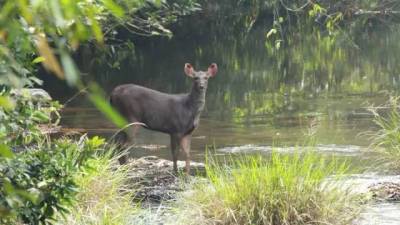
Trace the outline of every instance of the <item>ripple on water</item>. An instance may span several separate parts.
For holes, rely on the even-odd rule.
[[[347,155],[354,155],[359,154],[362,150],[365,151],[362,146],[350,145],[341,145],[331,144],[319,145],[307,148],[308,147],[299,147],[295,146],[281,147],[268,146],[256,145],[249,144],[249,145],[234,146],[219,148],[218,151],[226,153],[247,153],[266,152],[264,153],[272,152],[273,150],[277,152],[288,153],[297,151],[301,149],[310,149],[317,152],[328,153],[339,153]]]
[[[400,202],[377,201],[367,205],[363,210],[358,218],[354,221],[353,225],[400,225]],[[369,192],[370,188],[377,184],[382,183],[391,182],[396,183],[400,183],[400,175],[384,175],[377,173],[366,173],[362,174],[353,174],[347,177],[347,178],[341,186],[345,188],[351,187],[351,190],[355,192],[360,194]]]
[[[379,203],[372,204],[367,207],[361,214],[359,219],[357,220],[355,224],[358,225],[399,225],[400,223],[400,204],[395,202],[377,202]]]

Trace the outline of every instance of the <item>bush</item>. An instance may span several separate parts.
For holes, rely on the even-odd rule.
[[[87,161],[92,158],[97,149],[103,144],[103,140],[96,138],[91,139],[83,138],[78,143],[70,140],[58,140],[51,144],[50,143],[40,146],[32,148],[13,157],[9,158],[0,157],[0,210],[8,217],[0,216],[0,223],[5,224],[12,224],[16,222],[21,222],[29,224],[52,224],[55,217],[55,213],[58,212],[62,214],[68,212],[67,207],[73,203],[75,194],[77,193],[77,186],[74,178],[77,172],[88,166]]]
[[[49,126],[54,126],[58,123],[59,115],[58,111],[62,106],[56,101],[51,101],[50,96],[43,95],[44,91],[41,95],[34,95],[33,91],[36,90],[37,94],[41,89],[21,89],[19,90],[13,90],[10,92],[6,92],[0,93],[0,97],[10,100],[9,101],[8,107],[0,107],[0,141],[14,146],[21,145],[25,145],[42,140],[44,136],[41,131],[40,126],[45,124]],[[53,123],[52,118],[53,114],[57,117]]]
[[[248,156],[232,159],[227,163],[233,166],[229,168],[213,160],[207,164],[207,174],[209,183],[197,185],[194,192],[183,198],[186,203],[185,207],[195,211],[195,219],[190,219],[190,224],[240,224],[265,225],[274,224],[278,225],[317,224],[349,224],[355,214],[355,195],[340,187],[338,180],[347,170],[347,166],[343,163],[339,164],[335,159],[326,159],[308,151],[304,154],[282,155],[274,152],[269,160],[259,156]]]

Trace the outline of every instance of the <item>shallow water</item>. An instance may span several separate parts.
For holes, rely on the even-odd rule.
[[[243,153],[256,151],[271,151],[271,146],[278,147],[281,151],[290,150],[290,146],[303,145],[308,136],[311,132],[318,142],[318,151],[322,151],[347,155],[358,153],[370,144],[370,136],[361,133],[377,130],[373,124],[371,115],[366,110],[363,103],[367,101],[383,102],[383,97],[375,97],[365,98],[361,96],[352,96],[342,100],[339,108],[336,99],[319,99],[306,101],[310,104],[325,104],[333,106],[323,110],[289,114],[285,112],[273,115],[256,116],[249,118],[237,118],[237,121],[233,121],[229,118],[219,119],[217,115],[220,109],[208,110],[201,119],[200,127],[193,133],[192,148],[193,160],[202,161],[206,146],[219,149],[218,153],[232,153],[239,152]],[[103,117],[101,113],[81,98],[77,104],[68,106],[63,110],[62,125],[71,128],[82,128],[93,135],[110,136],[116,132],[116,127]],[[160,145],[160,148],[154,149],[147,154],[155,154],[159,156],[169,158],[169,136],[161,133],[140,129],[136,139],[137,145]],[[139,148],[136,152],[140,155],[146,154],[149,148]]]
[[[360,217],[361,217],[356,223],[356,224],[361,225],[396,225],[400,224],[400,204],[397,202],[383,202],[381,203],[375,203],[370,205],[362,212]]]
[[[400,202],[394,202],[379,201],[368,204],[361,213],[359,218],[353,223],[359,225],[396,225],[400,224]],[[389,182],[400,183],[400,175],[392,176],[376,174],[358,174],[350,177],[350,181],[356,188],[352,189],[360,193],[364,193],[368,191],[368,187],[383,182]]]

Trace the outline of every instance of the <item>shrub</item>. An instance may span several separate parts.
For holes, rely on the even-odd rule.
[[[273,152],[270,159],[266,159],[260,156],[245,156],[229,160],[230,168],[213,160],[207,163],[207,174],[209,182],[195,186],[194,192],[184,197],[185,206],[195,213],[185,212],[197,217],[188,221],[183,218],[181,224],[240,224],[265,225],[274,224],[278,225],[317,224],[349,224],[356,212],[355,202],[356,196],[340,186],[339,178],[346,172],[347,166],[343,163],[339,163],[334,159],[328,159],[318,156],[307,150],[305,154],[283,155]]]
[[[67,207],[73,203],[75,195],[77,191],[77,187],[74,177],[77,172],[88,166],[87,162],[94,154],[99,147],[103,144],[103,140],[96,138],[91,139],[83,138],[78,143],[70,140],[57,140],[53,144],[47,143],[41,146],[31,148],[10,158],[0,157],[0,207],[3,212],[9,212],[7,217],[0,217],[0,223],[7,224],[11,224],[17,221],[29,224],[53,224],[56,211],[62,214],[68,212]]]
[[[39,89],[23,89],[19,90],[13,90],[10,92],[6,92],[0,93],[0,97],[4,99],[9,99],[8,107],[0,107],[0,142],[7,143],[13,146],[21,145],[25,145],[42,140],[44,137],[40,129],[40,125],[46,124],[50,126],[56,125],[58,123],[59,115],[58,111],[62,106],[56,101],[51,101],[50,96],[45,96],[41,95],[39,96],[33,95],[32,90],[41,90]],[[52,123],[52,118],[53,114],[57,117],[54,123]]]

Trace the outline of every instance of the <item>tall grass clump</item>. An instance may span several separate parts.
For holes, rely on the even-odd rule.
[[[89,168],[77,175],[75,180],[78,186],[79,192],[77,195],[76,204],[70,209],[70,213],[61,220],[61,224],[79,225],[83,224],[110,225],[117,225],[129,224],[130,217],[135,213],[138,208],[132,201],[133,190],[129,186],[128,182],[129,176],[129,170],[127,166],[120,166],[110,154],[106,154],[97,157],[97,158],[89,161]]]
[[[195,191],[183,197],[185,202],[188,206],[184,206],[193,210],[192,216],[198,216],[181,224],[209,224],[274,225],[327,224],[349,224],[358,211],[356,205],[356,195],[351,192],[339,182],[348,169],[345,163],[340,163],[334,159],[322,157],[306,150],[305,154],[296,153],[292,155],[284,155],[273,152],[269,160],[261,156],[245,156],[228,160],[229,167],[214,160],[207,160],[207,175],[209,182],[195,186]]]
[[[373,138],[372,145],[374,150],[381,154],[381,157],[385,165],[392,169],[395,169],[396,171],[400,171],[400,108],[399,97],[391,97],[385,105],[378,107],[371,107],[370,110],[374,116],[374,120],[375,124],[380,128],[376,133],[373,133]]]

